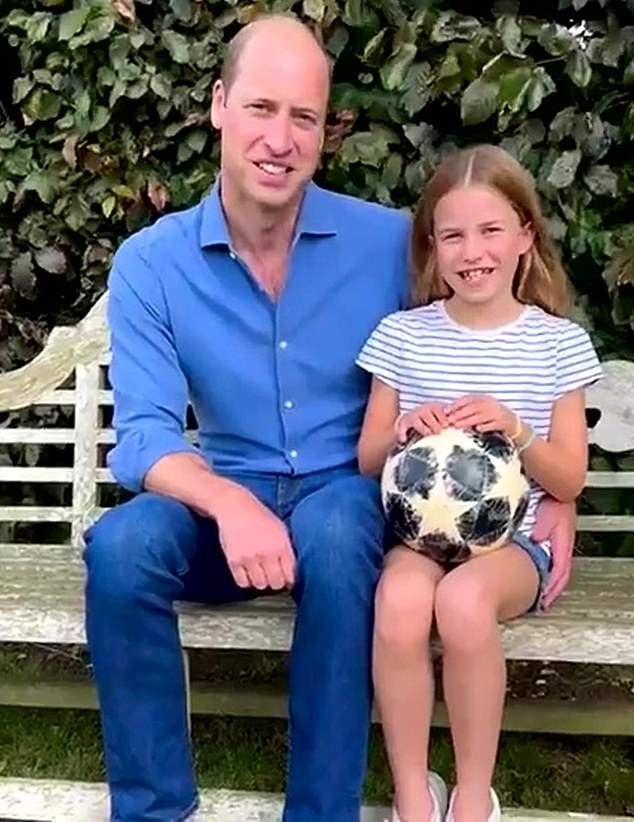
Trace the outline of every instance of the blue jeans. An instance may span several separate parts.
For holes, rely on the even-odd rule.
[[[85,535],[87,635],[99,695],[113,822],[174,822],[188,818],[198,803],[187,724],[183,668],[173,601],[184,600],[214,604],[252,598],[257,592],[236,587],[220,547],[215,522],[198,516],[178,501],[144,492],[128,502],[107,512]],[[290,659],[289,698],[290,757],[284,822],[358,822],[365,766],[371,699],[370,657],[375,586],[382,566],[384,526],[377,481],[359,476],[355,468],[348,466],[294,478],[274,475],[234,476],[287,524],[297,558],[297,582],[293,594],[298,607]]]

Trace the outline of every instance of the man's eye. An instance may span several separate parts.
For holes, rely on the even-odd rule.
[[[484,228],[485,233],[497,233],[501,230],[500,227],[492,226]]]

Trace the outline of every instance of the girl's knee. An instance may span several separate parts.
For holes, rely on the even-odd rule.
[[[402,649],[420,649],[429,639],[433,615],[434,586],[430,581],[412,579],[401,573],[392,573],[387,569],[379,581],[375,599],[375,640]]]
[[[494,605],[482,580],[474,576],[454,576],[451,572],[439,583],[436,593],[434,611],[438,632],[444,645],[468,649],[475,649],[488,641],[497,631],[497,622]]]

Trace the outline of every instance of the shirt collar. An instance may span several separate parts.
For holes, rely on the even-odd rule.
[[[305,235],[326,236],[337,234],[336,223],[334,218],[331,197],[328,192],[311,182],[307,186],[301,206],[297,224],[297,236]],[[220,196],[220,179],[218,178],[210,192],[203,202],[203,208],[200,235],[201,247],[207,247],[216,245],[231,246],[230,235]]]

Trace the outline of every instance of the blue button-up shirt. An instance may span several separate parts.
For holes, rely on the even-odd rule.
[[[356,458],[356,445],[369,387],[369,376],[355,365],[355,357],[380,318],[405,305],[407,293],[407,250],[410,221],[406,213],[326,191],[311,183],[303,199],[283,290],[275,302],[264,292],[233,249],[217,187],[196,207],[166,216],[127,239],[116,253],[110,278],[108,315],[112,345],[111,383],[114,389],[116,445],[109,455],[109,465],[118,482],[133,491],[141,490],[146,472],[161,458],[171,453],[194,451],[184,434],[187,405],[191,401],[198,425],[198,442],[203,455],[218,473],[255,472],[302,474],[347,463]]]

